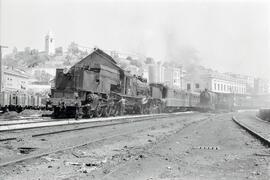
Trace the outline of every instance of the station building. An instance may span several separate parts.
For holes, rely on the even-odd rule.
[[[251,95],[255,93],[255,79],[254,77],[240,74],[230,73],[226,73],[235,78],[242,81],[242,82],[246,84],[246,94],[247,94]]]
[[[233,76],[230,74],[222,73],[208,69],[198,66],[193,68],[193,70],[188,72],[184,77],[184,82],[185,90],[196,92],[199,92],[205,90],[203,89],[207,89],[214,92],[222,94],[238,94],[243,95],[247,94],[247,82],[243,78],[235,76]]]
[[[207,77],[208,77],[207,75],[211,72],[208,72],[208,70],[202,67],[198,66],[195,66],[191,69],[187,69],[184,74],[183,79],[183,89],[188,91],[195,92],[199,92],[205,89],[206,87],[208,90],[209,86],[209,83]]]
[[[162,64],[161,62],[157,62],[159,63],[151,64],[147,67],[149,68],[148,72],[149,78],[149,83],[162,83],[168,86],[169,87],[179,89],[183,89],[183,70],[181,66],[175,66],[168,64]]]
[[[168,85],[169,87],[173,87],[178,89],[182,89],[182,79],[183,77],[182,72],[182,68],[180,67],[165,66],[164,69],[164,84]]]
[[[214,92],[226,94],[240,94],[244,95],[247,93],[246,90],[246,84],[244,80],[240,78],[236,78],[231,76],[227,74],[219,73],[212,73],[206,76],[206,77],[208,81],[208,89]]]
[[[5,91],[15,91],[24,92],[28,90],[30,80],[30,76],[25,72],[21,70],[11,67],[3,66],[3,73],[2,86],[2,90]]]

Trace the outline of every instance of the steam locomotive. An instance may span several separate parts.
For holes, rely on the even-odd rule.
[[[125,71],[117,65],[116,61],[109,55],[97,48],[89,55],[74,65],[69,69],[56,69],[55,87],[51,89],[51,97],[49,98],[49,102],[53,108],[53,116],[56,117],[91,117],[112,116],[135,113],[140,114],[152,113],[169,112],[194,109],[199,108],[213,108],[216,101],[212,94],[207,91],[200,93],[193,93],[181,90],[172,89],[162,84],[154,83],[149,84],[141,77],[134,76]]]

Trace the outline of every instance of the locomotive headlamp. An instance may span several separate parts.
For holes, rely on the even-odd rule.
[[[63,71],[64,74],[67,74],[68,72],[68,68],[64,68]]]

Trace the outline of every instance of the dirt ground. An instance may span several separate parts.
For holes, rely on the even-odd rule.
[[[264,148],[263,146],[244,131],[240,129],[232,122],[228,116],[225,116],[213,119],[208,121],[188,127],[172,136],[167,140],[151,149],[151,152],[147,151],[146,157],[137,161],[130,161],[125,166],[117,168],[103,179],[209,179],[270,179],[270,175],[269,156],[258,156],[254,154],[270,154],[269,149]]]
[[[113,179],[117,180],[138,179],[146,180],[155,179],[227,179],[270,179],[270,155],[270,151],[239,127],[231,120],[232,114],[220,114],[216,115],[209,115],[206,121],[196,121],[200,118],[191,116],[188,121],[169,120],[158,123],[152,122],[151,126],[144,125],[144,129],[138,125],[134,126],[133,130],[138,130],[128,135],[120,136],[95,143],[78,148],[72,150],[49,155],[37,160],[33,160],[17,164],[12,167],[2,169],[0,179],[84,179]],[[116,130],[123,131],[123,127],[117,126]],[[206,118],[202,116],[201,119]]]
[[[27,109],[23,111],[19,113],[18,113],[14,111],[7,112],[2,114],[1,112],[0,116],[0,120],[5,121],[3,120],[8,120],[16,118],[18,118],[18,119],[22,117],[35,117],[42,116],[44,114],[49,114],[53,113],[51,111],[41,110],[31,110]]]

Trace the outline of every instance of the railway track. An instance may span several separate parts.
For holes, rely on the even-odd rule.
[[[37,118],[28,118],[28,120],[20,119],[22,120],[14,120],[4,121],[0,121],[0,127],[3,126],[13,125],[28,124],[35,123],[46,122],[50,122],[53,120],[46,120],[45,118],[39,117]]]
[[[164,118],[171,117],[179,115],[183,115],[183,112],[182,114],[176,113],[172,113],[170,114],[163,114],[149,115],[137,116],[133,116],[114,118],[110,118],[99,120],[99,118],[95,119],[92,120],[94,121],[87,121],[72,123],[56,125],[58,128],[54,130],[49,129],[44,129],[44,127],[45,128],[49,128],[53,126],[32,127],[32,129],[34,129],[38,128],[38,132],[28,132],[29,128],[10,129],[8,130],[0,131],[0,133],[5,133],[1,136],[7,136],[4,138],[0,138],[0,142],[7,141],[16,140],[21,138],[21,136],[25,136],[27,133],[27,137],[33,137],[31,138],[44,136],[52,134],[57,134],[67,132],[77,131],[87,129],[116,125],[123,124],[127,124],[127,123],[144,121],[153,119],[158,118]],[[79,127],[76,125],[80,125]],[[43,133],[42,130],[39,129],[43,129]],[[69,128],[65,128],[68,127],[69,125]],[[76,126],[74,127],[71,126]],[[9,133],[10,135],[7,134]]]
[[[265,121],[259,120],[254,116],[255,117],[237,117],[233,116],[232,119],[232,120],[242,128],[244,129],[253,136],[261,142],[262,142],[262,144],[268,147],[270,147],[270,133],[269,131],[270,125],[269,123]]]
[[[142,128],[134,130],[136,131],[131,131],[123,133],[118,133],[108,136],[100,138],[96,138],[87,142],[85,142],[78,144],[66,147],[57,148],[52,150],[46,151],[41,151],[37,153],[16,158],[16,159],[0,163],[0,167],[2,167],[21,162],[28,160],[37,158],[51,154],[68,150],[87,145],[109,139],[115,138],[115,137],[128,135],[142,130],[143,128],[147,128],[145,127]],[[162,118],[166,118],[175,116],[179,116],[179,114],[167,114],[166,116],[152,117],[146,117],[144,118],[131,121],[125,122],[114,123],[105,125],[101,125],[89,127],[87,128],[94,128],[107,126],[111,126],[115,125],[124,124],[132,122],[136,122],[143,121],[152,120],[156,118],[160,119]],[[44,136],[53,134],[58,133],[68,132],[69,131],[64,131],[60,132],[53,132],[41,134],[39,135],[44,135]],[[187,119],[188,123],[186,124],[191,124],[195,122],[195,120],[191,121]],[[207,118],[203,118],[199,120],[197,120],[198,122],[201,121],[208,119],[208,116]],[[33,137],[37,137],[37,135],[33,135]],[[74,130],[78,130],[76,129],[72,129]],[[72,130],[71,128],[70,131],[72,131]]]
[[[38,120],[37,122],[19,122],[8,124],[4,124],[0,125],[0,132],[11,131],[24,130],[28,129],[41,128],[49,127],[74,125],[77,124],[84,124],[101,122],[105,122],[123,120],[129,120],[141,118],[151,118],[166,116],[172,116],[180,114],[189,114],[193,112],[183,112],[181,113],[169,113],[155,114],[145,115],[119,116],[115,117],[99,118],[84,119],[76,120],[72,119],[56,120],[55,119],[42,121]]]

